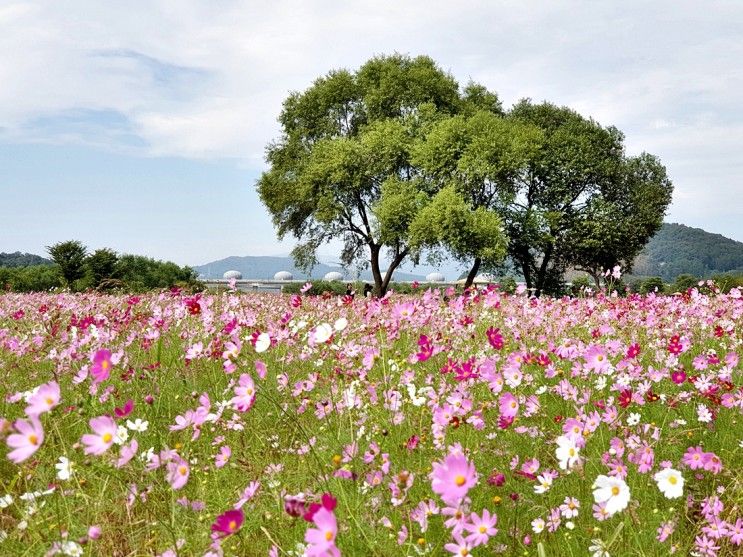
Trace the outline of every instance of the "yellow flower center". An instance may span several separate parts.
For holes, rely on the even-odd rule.
[[[325,536],[326,541],[330,541],[333,539],[333,535],[332,531],[326,531]]]
[[[597,358],[598,361],[603,361],[604,358],[603,355],[599,355]]]
[[[620,491],[620,488],[617,486],[613,486],[611,489],[612,495],[615,496],[619,495]]]
[[[54,401],[51,397],[47,397],[45,400],[45,401],[48,406],[50,406],[52,405]]]
[[[487,528],[483,525],[482,524],[479,528],[479,532],[482,534],[484,534],[487,530]]]
[[[573,457],[574,455],[575,457],[575,449],[571,447],[569,450],[569,456]]]
[[[231,531],[235,530],[237,526],[237,524],[235,520],[231,520],[228,525],[228,529]]]
[[[107,432],[108,433],[103,434],[102,439],[104,443],[109,443],[111,442],[113,438],[112,434]]]
[[[457,475],[455,478],[455,484],[460,487],[464,485],[466,481],[466,478],[462,475]]]
[[[101,363],[101,366],[103,370],[104,370],[108,369],[109,365],[109,362],[105,360]]]
[[[38,437],[34,434],[30,434],[28,437],[29,442],[33,445],[37,445],[38,443]]]
[[[187,469],[185,466],[181,466],[177,469],[180,474],[185,476],[187,473]]]
[[[668,480],[671,485],[676,485],[678,481],[676,477],[676,476],[671,475],[668,479]]]

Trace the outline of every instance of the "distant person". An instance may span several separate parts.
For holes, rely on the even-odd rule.
[[[355,292],[354,292],[352,283],[347,283],[346,290],[346,296],[350,296],[352,299],[355,295]]]
[[[363,293],[364,297],[367,298],[371,297],[373,289],[371,285],[367,283],[364,284]]]

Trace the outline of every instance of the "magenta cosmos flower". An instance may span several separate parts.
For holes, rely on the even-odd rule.
[[[444,502],[454,505],[464,498],[471,487],[477,483],[477,475],[476,470],[473,464],[467,461],[466,456],[459,454],[450,454],[441,462],[437,462],[433,463],[433,470],[431,474],[432,488],[435,493],[439,494]]]
[[[97,351],[93,359],[93,364],[90,371],[93,377],[93,383],[95,384],[103,382],[109,378],[112,365],[111,358],[111,352],[105,349]]]
[[[8,436],[7,441],[8,446],[14,449],[7,455],[10,460],[17,464],[26,460],[38,450],[44,440],[44,431],[41,423],[37,417],[32,415],[28,421],[20,419],[15,422],[14,426],[17,432]]]
[[[28,401],[28,405],[25,411],[28,416],[38,416],[43,413],[49,411],[60,403],[60,389],[58,383],[53,381],[48,383],[41,385],[35,394],[30,397]]]
[[[108,416],[99,416],[101,417],[92,418],[89,423],[93,433],[83,435],[81,440],[85,446],[84,453],[89,454],[100,455],[106,452],[112,446],[117,427],[113,419]]]
[[[231,509],[218,516],[215,520],[211,527],[211,531],[219,536],[224,537],[231,535],[238,531],[241,527],[244,521],[244,512],[240,509]]]

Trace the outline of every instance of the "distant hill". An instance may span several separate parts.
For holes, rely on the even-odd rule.
[[[311,275],[306,274],[295,267],[293,260],[289,257],[251,256],[238,257],[233,256],[202,265],[193,267],[200,277],[207,279],[217,279],[222,278],[223,274],[230,270],[239,271],[245,279],[272,279],[275,274],[280,271],[288,271],[297,279],[321,279],[327,273],[333,271],[341,272],[349,279],[353,278],[350,273],[344,273],[342,268],[321,263],[313,268]],[[394,279],[403,281],[424,280],[424,276],[401,272],[395,272]],[[367,270],[361,273],[361,280],[371,280],[371,272]]]
[[[664,223],[661,229],[649,242],[635,260],[632,275],[651,276],[659,276],[667,281],[671,281],[681,274],[690,274],[700,278],[705,278],[717,273],[732,271],[743,271],[743,242],[739,242],[718,234],[709,233],[704,230],[674,223]]]
[[[52,265],[53,261],[40,256],[32,254],[19,252],[9,253],[4,253],[0,253],[0,267],[22,267],[40,265]]]

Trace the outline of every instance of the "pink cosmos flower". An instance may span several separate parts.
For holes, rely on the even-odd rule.
[[[36,393],[29,398],[27,407],[24,412],[29,416],[38,416],[43,413],[49,411],[59,404],[60,398],[60,389],[57,382],[53,381],[40,386]]]
[[[218,516],[215,520],[211,527],[211,531],[220,537],[226,537],[235,533],[240,529],[244,521],[244,512],[240,509],[231,509]]]
[[[322,498],[322,504],[314,503],[310,508],[303,518],[314,523],[316,528],[310,528],[305,533],[305,540],[309,545],[306,551],[307,557],[340,557],[341,554],[335,544],[335,540],[337,533],[337,522],[333,511],[336,505],[336,501],[331,495],[326,493]]]
[[[255,384],[249,374],[241,374],[237,385],[234,390],[235,394],[231,401],[237,411],[244,412],[248,411],[254,404],[256,396]]]
[[[492,516],[486,508],[479,517],[474,511],[470,516],[470,522],[466,524],[464,528],[471,533],[466,537],[466,541],[474,547],[486,544],[491,536],[495,536],[498,531],[495,527],[497,521],[497,517],[494,513]]]
[[[470,488],[476,484],[478,476],[475,468],[473,464],[468,462],[466,457],[461,454],[450,454],[441,462],[434,462],[431,477],[432,490],[441,496],[442,500],[449,504],[453,505],[465,497]]]
[[[117,407],[113,410],[116,417],[121,419],[125,418],[129,416],[133,410],[134,406],[134,402],[132,399],[128,399],[125,404],[121,407]]]
[[[111,352],[105,349],[101,349],[96,352],[93,359],[93,364],[89,370],[93,377],[93,383],[96,384],[103,382],[109,378],[112,365],[111,358]]]
[[[8,459],[17,464],[26,460],[38,450],[44,440],[44,431],[42,425],[37,416],[31,415],[28,421],[20,419],[13,424],[18,433],[14,433],[8,436],[7,441],[8,446],[14,450],[8,453]]]
[[[117,461],[115,465],[118,469],[124,466],[136,455],[138,448],[138,443],[135,438],[128,444],[121,447],[119,459]]]
[[[190,468],[187,462],[180,457],[169,462],[167,466],[167,479],[173,489],[178,490],[185,486],[188,480],[190,472]]]
[[[515,417],[518,412],[519,408],[519,402],[513,394],[509,392],[504,392],[499,398],[499,410],[502,417],[507,418],[511,418]]]
[[[220,448],[220,452],[216,455],[215,460],[215,464],[216,468],[220,468],[224,467],[227,463],[231,455],[231,448],[225,445]]]
[[[452,554],[456,556],[460,556],[465,557],[469,556],[472,549],[473,549],[473,545],[462,537],[460,534],[454,534],[452,542],[445,544],[444,548]]]
[[[691,470],[695,470],[704,467],[705,454],[701,447],[689,447],[683,457],[683,463],[688,466]]]
[[[101,455],[109,449],[113,443],[114,437],[117,431],[117,427],[113,419],[108,416],[102,416],[93,418],[89,421],[90,426],[94,433],[83,435],[81,441],[86,446],[84,450],[85,454]]]

